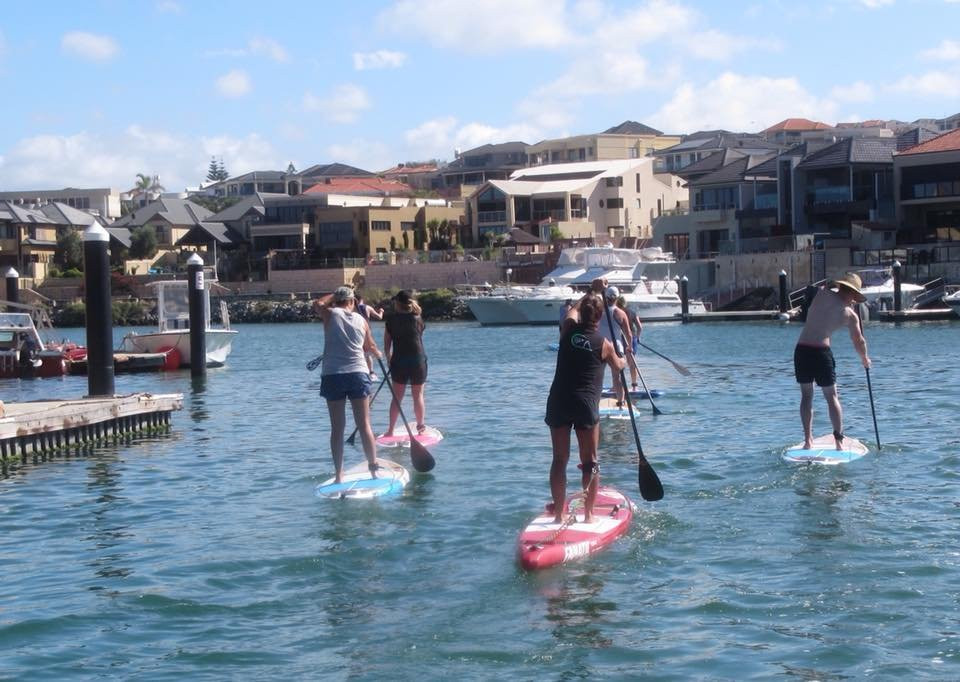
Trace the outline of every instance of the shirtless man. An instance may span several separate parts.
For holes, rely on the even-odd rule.
[[[842,409],[836,387],[835,361],[830,346],[830,337],[833,332],[846,325],[854,346],[861,358],[864,367],[869,369],[871,365],[857,315],[852,308],[852,303],[862,303],[865,299],[860,291],[861,281],[857,275],[850,273],[833,281],[833,288],[825,288],[818,291],[809,308],[806,321],[796,346],[794,355],[795,375],[801,389],[800,413],[804,432],[804,449],[812,449],[813,401],[813,382],[820,386],[827,402],[837,449],[842,451],[843,431]]]

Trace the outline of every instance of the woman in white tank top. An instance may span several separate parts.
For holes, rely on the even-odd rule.
[[[367,320],[355,310],[355,298],[351,287],[342,286],[314,303],[324,323],[324,350],[320,395],[326,399],[331,422],[330,446],[335,468],[336,481],[341,482],[343,466],[343,445],[345,425],[345,402],[349,399],[371,473],[376,475],[376,445],[370,422],[368,396],[372,387],[365,353],[383,357],[373,338]]]

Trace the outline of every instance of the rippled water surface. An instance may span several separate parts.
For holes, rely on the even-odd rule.
[[[802,439],[791,355],[799,326],[770,324],[649,325],[643,340],[692,370],[687,379],[652,354],[640,356],[647,385],[667,391],[658,401],[662,417],[640,402],[637,421],[643,448],[664,484],[667,496],[658,503],[643,502],[637,489],[636,450],[628,422],[606,427],[600,449],[603,480],[626,491],[641,508],[628,535],[599,556],[532,576],[518,571],[514,555],[517,532],[547,499],[550,452],[543,411],[555,361],[553,328],[481,328],[472,324],[431,324],[425,337],[430,359],[427,420],[447,437],[430,449],[438,463],[433,473],[415,476],[402,499],[367,502],[317,500],[312,488],[331,474],[326,409],[317,394],[319,376],[303,367],[321,349],[318,325],[241,326],[228,365],[194,385],[188,372],[117,377],[117,391],[183,392],[185,400],[168,436],[31,465],[0,481],[0,678],[243,679],[423,679],[645,677],[654,679],[845,678],[960,679],[960,493],[960,457],[958,345],[960,322],[898,327],[872,324],[865,328],[875,365],[871,372],[882,450],[876,451],[865,376],[846,337],[834,337],[847,432],[873,446],[869,456],[843,468],[796,467],[779,460],[780,451]],[[4,401],[84,394],[85,377],[0,383]],[[831,430],[820,395],[815,416],[818,434]],[[373,409],[381,429],[388,401],[381,395]],[[362,461],[360,448],[347,449],[347,464]]]

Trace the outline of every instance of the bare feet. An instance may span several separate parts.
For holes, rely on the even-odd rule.
[[[813,449],[813,445],[811,440],[807,439],[804,442],[802,449],[807,450],[809,450]]]
[[[588,524],[592,524],[595,520],[595,518],[592,512],[588,514],[585,513],[583,523]]]

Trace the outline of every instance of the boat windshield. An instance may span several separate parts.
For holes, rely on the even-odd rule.
[[[160,330],[189,329],[189,307],[188,286],[186,281],[156,283],[158,291],[158,319]],[[209,327],[209,297],[208,289],[204,289],[205,309],[205,324]]]

